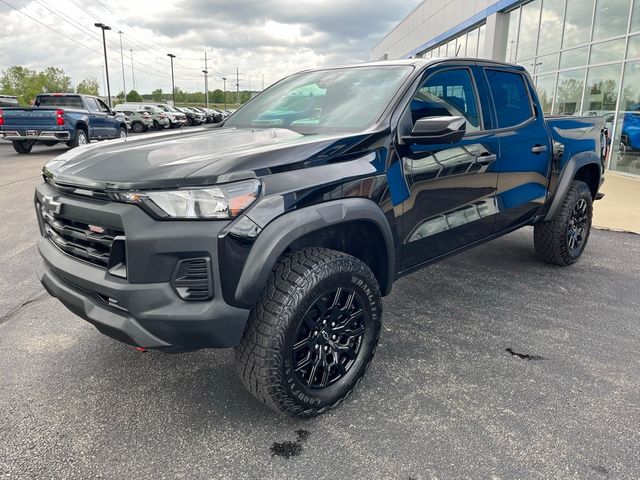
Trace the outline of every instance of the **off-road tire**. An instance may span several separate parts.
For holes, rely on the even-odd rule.
[[[351,393],[365,373],[372,359],[379,339],[382,314],[380,290],[375,277],[366,264],[350,255],[323,248],[310,248],[284,255],[279,261],[270,276],[266,286],[250,315],[247,327],[240,345],[235,351],[241,381],[256,398],[275,411],[299,417],[310,417],[324,412],[340,403]],[[357,356],[346,373],[332,384],[320,389],[310,389],[301,383],[292,366],[293,344],[305,315],[320,297],[333,288],[346,288],[356,292],[365,312],[363,334]]]
[[[587,184],[581,181],[574,180],[571,184],[561,206],[553,219],[534,226],[534,244],[537,255],[548,263],[565,266],[575,263],[580,257],[586,246],[589,237],[592,221],[592,194]],[[586,227],[581,241],[578,248],[570,249],[569,233],[574,209],[582,199],[586,202]]]
[[[13,141],[12,143],[15,151],[20,154],[27,154],[31,152],[33,145],[33,143],[29,141]]]

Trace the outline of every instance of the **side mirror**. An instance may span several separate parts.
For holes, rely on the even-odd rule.
[[[460,141],[464,136],[466,132],[466,120],[460,116],[440,116],[436,117],[426,117],[418,119],[415,123],[410,136],[402,138],[406,143],[413,144],[437,144],[454,143]]]

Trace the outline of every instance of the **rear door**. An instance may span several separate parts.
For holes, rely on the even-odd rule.
[[[540,106],[528,76],[523,72],[508,67],[486,66],[484,72],[494,109],[495,120],[497,128],[496,135],[499,140],[501,154],[495,166],[495,170],[498,174],[498,203],[497,228],[502,231],[516,227],[531,220],[543,205],[547,196],[549,172],[551,167],[551,141]]]
[[[104,136],[106,114],[100,110],[98,105],[96,99],[90,97],[86,97],[85,100],[90,116],[90,130],[89,134],[90,138],[100,138]]]
[[[496,195],[497,177],[493,168],[499,155],[499,142],[491,130],[491,116],[482,115],[483,106],[473,74],[473,67],[446,64],[428,69],[401,120],[401,125],[407,125],[409,114],[411,127],[419,118],[441,116],[463,116],[466,120],[466,134],[460,142],[452,144],[408,145],[398,144],[397,149],[402,158],[402,166],[409,190],[409,197],[403,204],[403,248],[402,269],[406,270],[489,236],[495,232]]]

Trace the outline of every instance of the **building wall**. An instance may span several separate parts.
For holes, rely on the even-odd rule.
[[[445,57],[460,56],[489,58],[517,63],[527,68],[534,80],[545,113],[604,116],[613,136],[608,167],[627,173],[640,174],[640,0],[425,0],[372,50],[371,58]]]

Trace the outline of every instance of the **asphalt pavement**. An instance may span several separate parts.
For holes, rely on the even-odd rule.
[[[542,264],[534,255],[531,229],[524,229],[447,260],[398,281],[384,303],[384,326],[378,351],[367,376],[344,405],[315,419],[303,421],[279,416],[266,409],[243,389],[235,372],[231,350],[211,350],[179,355],[140,352],[103,336],[45,294],[33,272],[39,261],[35,246],[38,231],[31,201],[42,165],[67,147],[35,147],[32,155],[17,155],[8,143],[0,145],[0,441],[0,479],[86,479],[315,478],[319,479],[542,478],[640,478],[640,235],[593,230],[584,257],[573,267],[561,268]]]

